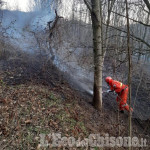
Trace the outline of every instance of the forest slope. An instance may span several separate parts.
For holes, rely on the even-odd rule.
[[[27,54],[19,52],[18,56],[12,57],[10,56],[5,59],[1,59],[0,64],[0,76],[1,80],[0,97],[0,133],[1,149],[35,149],[40,147],[40,134],[47,134],[55,132],[56,133],[60,133],[64,136],[70,137],[71,136],[75,137],[77,140],[80,136],[82,139],[88,137],[90,134],[99,133],[103,136],[108,133],[111,136],[128,136],[128,129],[127,131],[128,124],[128,118],[127,114],[120,114],[118,119],[118,112],[111,108],[113,107],[111,103],[107,103],[110,98],[109,96],[105,95],[104,100],[104,107],[101,113],[93,108],[93,106],[89,102],[93,99],[86,94],[81,93],[80,90],[76,91],[67,82],[64,78],[65,74],[58,71],[55,66],[52,65],[50,59],[49,61],[43,56],[34,56]],[[133,119],[133,135],[141,138],[149,138],[150,132],[149,126],[147,126],[148,121],[144,121]]]

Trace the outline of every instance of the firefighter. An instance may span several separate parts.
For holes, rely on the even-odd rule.
[[[111,92],[115,91],[113,92],[117,93],[117,98],[116,100],[119,106],[120,112],[123,113],[124,113],[124,110],[130,111],[129,105],[127,104],[128,92],[128,85],[126,85],[118,81],[114,80],[110,77],[106,77],[105,79],[106,83],[110,86],[110,90],[107,90],[108,93]],[[132,107],[131,110],[132,111],[133,111]]]

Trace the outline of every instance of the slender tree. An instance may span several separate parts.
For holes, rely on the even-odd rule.
[[[101,5],[101,1],[99,0],[91,0],[91,2],[92,8],[89,4],[88,1],[84,0],[85,3],[89,9],[91,13],[92,24],[93,32],[93,45],[94,63],[94,78],[93,97],[93,103],[96,109],[101,110],[102,106],[102,77],[103,59],[103,55],[104,55],[102,47],[102,18]]]
[[[93,37],[93,42],[94,50],[93,48],[94,58],[94,90],[93,103],[95,107],[99,110],[102,108],[102,77],[103,59],[102,41],[102,20],[101,5],[101,1],[99,0],[91,0],[92,8],[91,16],[92,18]]]
[[[99,0],[91,0],[91,6],[90,6],[88,1],[86,0],[84,0],[85,3],[89,9],[91,13],[92,24],[93,34],[93,45],[94,63],[94,76],[93,97],[93,103],[95,107],[99,110],[101,110],[102,106],[102,72],[104,60],[106,49],[104,51],[103,46],[102,40],[103,42],[102,29],[102,8],[101,1]],[[105,47],[107,47],[108,41],[107,39],[108,35],[108,28],[110,21],[110,17],[113,6],[115,2],[115,0],[112,0],[112,3],[110,0],[108,3],[108,12],[106,32],[105,39],[106,37]]]
[[[129,23],[128,8],[128,4],[127,0],[125,0],[126,6],[126,12],[127,26],[127,44],[128,58],[128,69],[129,67],[128,74],[128,78],[129,92],[129,104],[130,108],[129,115],[129,136],[132,137],[132,121],[131,106],[131,79],[132,75],[131,68],[132,63],[131,56],[130,41],[130,32]],[[129,146],[129,150],[131,150],[131,146]]]

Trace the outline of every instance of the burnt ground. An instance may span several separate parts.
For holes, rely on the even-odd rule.
[[[64,73],[59,72],[55,66],[53,66],[50,60],[43,56],[33,56],[28,54],[20,53],[19,57],[14,58],[2,59],[0,62],[0,79],[1,84],[0,93],[0,114],[1,112],[0,121],[0,145],[1,149],[42,149],[40,146],[40,139],[39,134],[43,133],[48,134],[54,132],[61,132],[65,136],[69,137],[70,136],[85,138],[92,133],[100,133],[101,136],[105,136],[107,132],[111,136],[116,136],[114,137],[122,136],[124,137],[128,135],[128,113],[122,114],[118,113],[114,100],[111,104],[109,99],[115,99],[115,96],[105,94],[103,99],[104,105],[103,110],[100,112],[94,109],[90,102],[92,101],[92,97],[73,88],[67,81]],[[133,119],[133,136],[135,136],[149,140],[150,132],[149,124],[150,124],[149,120],[143,121],[139,119]],[[127,148],[121,147],[122,148],[115,147],[106,149],[125,149]],[[149,146],[142,148],[133,148],[136,149],[149,149]]]

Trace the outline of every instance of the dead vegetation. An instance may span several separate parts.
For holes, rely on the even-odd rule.
[[[91,98],[83,94],[79,91],[75,91],[64,79],[66,74],[64,74],[57,70],[57,69],[46,56],[38,55],[34,54],[34,55],[23,53],[19,53],[14,57],[8,57],[8,59],[2,60],[0,62],[0,109],[1,116],[0,117],[0,143],[1,149],[39,149],[40,139],[40,133],[48,134],[53,132],[60,133],[64,136],[70,137],[71,135],[77,139],[80,137],[85,138],[94,133],[100,133],[103,137],[107,133],[112,136],[127,136],[128,116],[127,114],[122,114],[118,120],[118,113],[114,110],[118,110],[117,109],[116,103],[112,104],[107,100],[111,98],[105,94],[104,99],[104,108],[102,112],[99,112],[93,108],[94,107],[90,104]],[[143,126],[148,122],[138,122],[137,120],[133,120],[133,125],[134,129],[133,132],[134,136],[149,138],[149,129],[150,128],[146,127],[143,133]],[[112,97],[111,101],[114,101],[114,97]],[[116,109],[111,107],[116,106]]]
[[[34,149],[38,146],[39,142],[39,135],[43,133],[48,134],[54,132],[60,132],[64,134],[62,135],[69,136],[81,136],[79,135],[85,136],[87,133],[84,123],[82,121],[82,116],[79,116],[77,111],[75,110],[80,106],[75,104],[78,102],[76,100],[74,103],[76,109],[73,109],[73,104],[68,102],[69,97],[63,97],[63,95],[59,95],[59,92],[55,91],[57,89],[50,89],[46,87],[34,85],[21,85],[17,86],[13,86],[9,87],[4,85],[1,91],[2,96],[0,101],[1,107],[0,111],[1,113],[0,121],[1,147],[3,149]],[[5,91],[5,94],[2,93]]]

